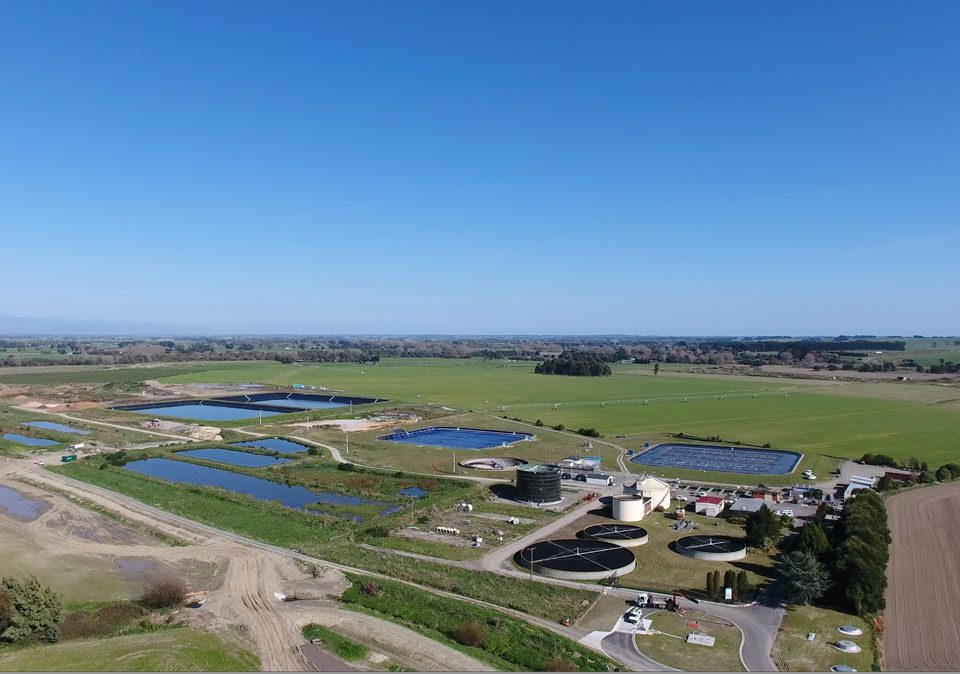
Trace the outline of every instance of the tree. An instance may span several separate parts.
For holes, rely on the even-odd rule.
[[[937,470],[935,474],[936,480],[942,482],[946,482],[952,480],[953,476],[949,469],[945,466],[940,466]]]
[[[2,603],[9,603],[4,621],[6,625],[0,636],[0,640],[14,642],[35,639],[51,642],[57,641],[60,635],[59,624],[63,615],[63,605],[60,595],[40,582],[35,576],[24,579],[5,577],[0,583],[8,599]]]
[[[745,570],[740,570],[737,575],[736,594],[738,600],[743,601],[745,600],[750,591],[749,581]]]
[[[785,597],[791,603],[807,605],[823,596],[830,584],[829,576],[824,566],[817,560],[815,556],[806,552],[794,551],[784,555],[780,568],[783,580]]]
[[[657,376],[659,372],[660,366],[659,362],[656,362],[654,365],[654,375]]]
[[[748,516],[745,527],[745,542],[749,547],[764,548],[778,540],[784,523],[773,512],[768,506],[762,505],[759,510]]]
[[[831,549],[830,542],[822,523],[814,521],[804,525],[799,535],[796,550],[800,552],[804,552],[812,555],[819,560],[822,560],[824,555]]]
[[[720,599],[723,595],[723,583],[721,575],[718,569],[712,572],[712,583],[714,587],[714,594],[712,598],[715,600]]]
[[[715,598],[716,594],[716,588],[714,582],[713,573],[708,571],[706,575],[706,592],[707,596],[711,599]]]
[[[885,504],[878,494],[869,490],[862,490],[846,501],[842,517],[836,530],[837,537],[836,558],[832,573],[838,587],[844,588],[845,596],[858,615],[865,616],[881,611],[885,607],[886,567],[889,558],[890,532],[887,524]]]

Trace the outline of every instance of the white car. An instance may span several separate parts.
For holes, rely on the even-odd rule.
[[[810,480],[816,480],[817,476],[813,473],[809,473],[804,475],[805,479]]]
[[[677,502],[685,502],[687,501],[687,497],[682,495],[678,495],[674,497]]]
[[[707,496],[707,492],[703,490],[700,490],[695,493],[696,497],[702,497]]]
[[[779,510],[774,513],[778,516],[783,516],[794,517],[794,512],[790,509],[782,509],[784,510]]]

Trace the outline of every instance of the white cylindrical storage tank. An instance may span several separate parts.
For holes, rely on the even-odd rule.
[[[642,520],[644,516],[644,498],[638,495],[625,494],[612,497],[612,510],[613,518],[619,521],[628,522],[633,522]]]

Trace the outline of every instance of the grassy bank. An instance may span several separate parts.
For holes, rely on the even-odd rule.
[[[369,648],[343,636],[326,627],[316,624],[307,624],[301,631],[306,640],[322,640],[322,646],[344,660],[355,661],[365,659],[369,653]]]
[[[252,653],[215,635],[184,627],[145,634],[128,635],[102,639],[88,639],[10,650],[0,649],[0,671],[206,671],[213,672],[246,671],[260,671],[259,659]]]
[[[474,657],[505,671],[537,671],[563,669],[562,663],[581,671],[607,671],[615,665],[604,656],[538,627],[504,614],[471,604],[430,594],[398,583],[350,575],[353,585],[342,595],[342,600],[352,607],[379,615],[409,627],[429,637],[450,645]]]

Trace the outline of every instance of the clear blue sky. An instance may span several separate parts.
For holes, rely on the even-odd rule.
[[[231,331],[707,334],[960,333],[960,2],[604,2],[124,2],[7,2],[0,5],[0,314],[139,321]]]

